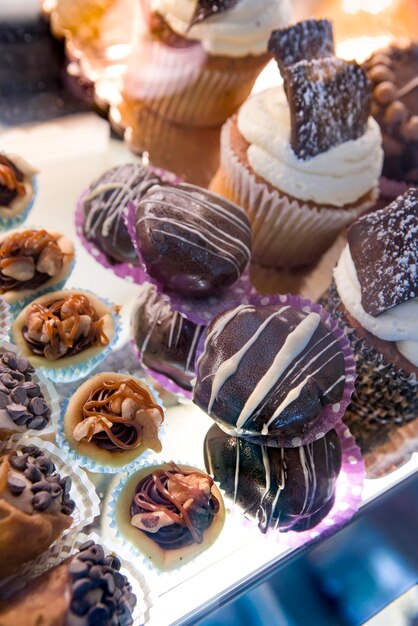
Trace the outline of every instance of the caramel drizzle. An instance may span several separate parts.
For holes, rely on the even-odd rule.
[[[45,230],[37,231],[24,231],[12,234],[5,239],[0,245],[0,270],[9,266],[26,257],[38,257],[47,246],[53,246],[60,255],[64,256],[57,243],[57,239],[51,235]]]
[[[132,449],[138,446],[142,439],[142,426],[132,419],[125,418],[120,415],[116,415],[111,409],[111,403],[120,398],[124,399],[129,398],[137,402],[140,401],[141,405],[140,410],[146,410],[157,409],[163,419],[164,415],[162,408],[157,404],[155,404],[150,393],[131,379],[124,379],[116,382],[104,382],[97,388],[93,390],[83,408],[83,419],[94,417],[100,424],[113,444],[123,450],[127,450]],[[125,442],[119,437],[112,432],[112,428],[106,424],[106,419],[114,424],[121,424],[132,427],[136,432],[136,439],[130,444]],[[89,429],[87,438],[90,442],[94,435],[94,423]],[[122,385],[126,385],[124,389],[121,389]]]
[[[74,344],[74,338],[80,324],[80,315],[87,315],[92,319],[89,336],[91,345],[108,345],[109,340],[103,330],[104,319],[99,319],[96,311],[89,301],[88,298],[81,294],[75,294],[53,302],[47,305],[42,305],[38,303],[33,303],[28,313],[28,318],[31,313],[35,312],[39,314],[44,324],[44,328],[49,337],[49,342],[53,345],[60,341],[68,348],[72,348]],[[65,304],[69,311],[66,319],[73,317],[74,320],[73,325],[69,333],[65,332],[62,320],[62,309]]]
[[[203,539],[202,535],[194,526],[187,511],[178,499],[169,492],[163,481],[166,483],[171,480],[179,484],[190,493],[190,498],[194,500],[202,494],[201,490],[183,482],[179,477],[174,475],[174,472],[184,476],[195,475],[209,479],[211,488],[214,483],[212,478],[204,473],[193,470],[188,471],[182,470],[173,462],[170,462],[171,470],[157,470],[153,472],[149,478],[153,480],[147,483],[143,492],[135,494],[134,499],[135,505],[146,511],[153,512],[162,511],[175,523],[187,527],[191,534],[195,543],[202,543]],[[153,502],[153,499],[149,492],[154,486],[158,495],[169,502],[166,506]],[[208,502],[212,502],[214,506],[213,511],[214,516],[219,510],[219,502],[212,493],[208,498]]]
[[[4,186],[11,190],[15,190],[19,196],[24,196],[26,192],[24,183],[18,180],[15,173],[11,167],[5,164],[0,163],[0,185]]]

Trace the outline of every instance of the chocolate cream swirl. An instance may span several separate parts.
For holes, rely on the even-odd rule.
[[[139,527],[135,518],[140,517],[141,529],[163,549],[172,550],[203,542],[203,533],[210,526],[220,507],[219,501],[210,491],[214,481],[208,476],[195,470],[191,471],[182,470],[172,462],[172,470],[157,470],[148,475],[139,482],[136,488],[130,511],[132,524]],[[207,489],[202,488],[202,480],[207,483]],[[163,517],[165,522],[160,522]],[[145,530],[148,526],[149,531]]]

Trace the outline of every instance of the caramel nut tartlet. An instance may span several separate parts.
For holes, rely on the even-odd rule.
[[[125,466],[149,448],[157,452],[161,452],[161,444],[158,437],[158,430],[164,419],[164,413],[149,389],[141,380],[127,374],[104,372],[94,376],[80,386],[69,401],[64,417],[64,432],[70,447],[78,453],[102,465],[118,467]]]
[[[0,294],[8,303],[12,304],[22,300],[38,291],[51,288],[65,280],[70,273],[74,256],[74,245],[70,240],[60,233],[43,229],[20,229],[8,233],[0,238]]]
[[[35,194],[34,177],[37,171],[23,159],[15,155],[10,155],[0,154],[0,218],[11,219],[16,218],[23,213],[28,204]]]
[[[115,508],[116,524],[125,538],[137,548],[158,569],[168,571],[187,563],[212,545],[219,535],[224,524],[225,512],[222,495],[210,476],[194,467],[186,465],[177,465],[172,462],[142,469],[130,477],[122,489]]]
[[[115,333],[115,326],[112,313],[112,308],[91,293],[77,290],[64,290],[46,294],[32,301],[19,315],[12,326],[12,334],[14,342],[21,350],[22,354],[36,367],[51,369],[73,367],[98,355],[109,344]]]
[[[72,523],[72,515],[75,505],[74,501],[70,499],[71,479],[67,477],[61,477],[54,464],[44,451],[33,445],[24,446],[18,451],[9,452],[0,457],[0,550],[2,557],[0,563],[0,579],[8,576],[22,564],[36,557],[46,550]]]

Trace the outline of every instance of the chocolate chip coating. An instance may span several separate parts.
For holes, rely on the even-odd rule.
[[[294,448],[275,448],[258,446],[239,438],[227,435],[215,424],[207,433],[204,445],[205,464],[207,469],[225,492],[232,499],[256,522],[262,532],[277,528],[281,530],[305,530],[314,526],[326,515],[334,502],[335,482],[341,467],[341,446],[338,436],[334,430],[329,431],[323,438],[311,444]]]
[[[241,208],[206,190],[192,185],[182,184],[175,187],[154,185],[144,196],[138,205],[136,231],[143,261],[150,276],[159,281],[169,290],[174,290],[186,296],[197,297],[205,297],[235,283],[244,271],[250,261],[251,233],[247,216]]]

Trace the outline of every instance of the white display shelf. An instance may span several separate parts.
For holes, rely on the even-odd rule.
[[[21,155],[39,169],[39,195],[26,224],[61,230],[76,241],[76,266],[67,286],[91,289],[121,305],[124,322],[124,330],[119,345],[123,345],[128,339],[128,323],[131,307],[137,295],[139,287],[119,279],[96,263],[81,246],[75,235],[74,220],[74,207],[77,196],[92,180],[111,166],[133,160],[133,156],[121,142],[110,139],[108,124],[93,114],[85,114],[23,128],[9,130],[0,134],[0,150]],[[259,578],[266,570],[271,571],[293,553],[279,541],[261,535],[256,527],[251,528],[243,524],[234,516],[227,516],[225,528],[215,544],[192,563],[169,574],[160,575],[144,566],[144,574],[156,600],[150,623],[155,626],[186,623],[206,605],[221,606],[237,588]],[[165,460],[181,460],[203,467],[203,439],[212,421],[191,403],[174,405],[167,412],[163,447]],[[383,478],[375,480],[366,480],[363,492],[363,504],[368,503],[418,470],[418,453],[407,464]]]

